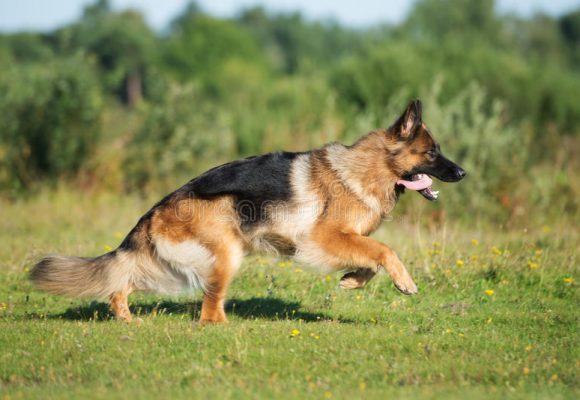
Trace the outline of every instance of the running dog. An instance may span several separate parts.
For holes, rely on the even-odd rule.
[[[431,176],[445,182],[457,182],[467,174],[463,169],[445,157],[430,131],[422,121],[422,105],[415,99],[390,128],[370,132],[351,146],[333,143],[312,151],[297,153],[279,152],[242,159],[214,168],[195,178],[160,201],[141,218],[116,250],[94,258],[48,256],[35,265],[31,272],[31,280],[39,288],[52,293],[109,299],[112,312],[119,320],[132,321],[127,298],[134,291],[174,293],[193,288],[200,288],[204,293],[200,322],[225,322],[224,302],[229,284],[239,268],[245,254],[260,250],[273,251],[295,257],[298,261],[329,271],[348,271],[340,281],[340,287],[347,289],[362,288],[382,267],[403,294],[417,294],[417,287],[402,262],[390,247],[369,237],[378,227],[383,217],[389,214],[405,189],[417,191],[429,200],[436,200],[439,194],[431,188]]]

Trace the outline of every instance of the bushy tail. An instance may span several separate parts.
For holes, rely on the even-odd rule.
[[[49,256],[44,258],[34,266],[29,276],[35,286],[50,293],[82,297],[95,297],[102,298],[107,297],[116,292],[126,289],[129,284],[131,267],[127,262],[121,262],[118,251],[114,251],[98,257],[90,258],[55,256]]]

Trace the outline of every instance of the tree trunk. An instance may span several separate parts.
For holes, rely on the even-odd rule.
[[[126,81],[126,98],[127,104],[131,107],[133,107],[140,103],[142,99],[142,82],[141,75],[139,71],[133,71],[128,74]]]

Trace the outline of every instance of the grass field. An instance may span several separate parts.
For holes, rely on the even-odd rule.
[[[362,291],[342,291],[336,287],[340,275],[319,275],[287,259],[259,256],[248,257],[230,292],[228,309],[229,325],[201,327],[195,323],[200,310],[200,293],[177,297],[132,296],[131,307],[143,322],[129,325],[113,321],[103,303],[52,296],[33,290],[25,273],[38,256],[49,253],[96,255],[117,244],[152,202],[132,196],[82,195],[60,189],[25,201],[0,203],[0,399],[39,398],[331,398],[575,398],[580,397],[580,372],[578,226],[569,220],[508,229],[481,222],[473,225],[462,222],[439,224],[427,223],[429,204],[422,206],[423,214],[384,223],[376,237],[393,245],[414,276],[421,293],[409,298],[398,293],[386,275],[381,273]]]

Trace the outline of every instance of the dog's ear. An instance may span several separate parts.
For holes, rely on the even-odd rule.
[[[391,128],[398,137],[404,140],[410,139],[414,134],[419,126],[421,126],[422,122],[422,106],[421,101],[417,99],[410,102],[405,111],[399,118]]]

